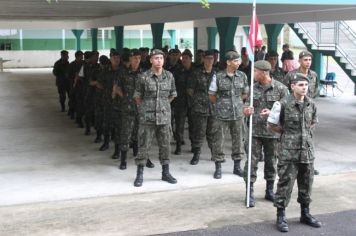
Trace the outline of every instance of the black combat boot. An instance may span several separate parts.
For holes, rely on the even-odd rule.
[[[314,175],[319,175],[319,171],[315,169],[314,170]]]
[[[181,143],[177,141],[176,145],[176,149],[174,153],[176,155],[180,155],[181,153]]]
[[[94,143],[98,143],[102,142],[102,132],[97,130],[96,133],[96,137],[94,141]]]
[[[113,155],[110,157],[113,159],[119,159],[120,157],[120,153],[121,155],[119,148],[119,144],[115,144],[114,147],[115,148],[114,151]]]
[[[288,224],[285,216],[285,208],[277,208],[277,219],[276,223],[277,229],[281,232],[288,232],[289,230]]]
[[[133,156],[136,157],[138,153],[138,143],[139,142],[136,141],[132,142],[132,144]]]
[[[110,135],[105,135],[104,138],[104,142],[102,146],[101,146],[99,150],[102,151],[104,151],[108,149],[109,147]]]
[[[176,184],[177,182],[177,180],[170,174],[169,169],[169,165],[167,164],[163,165],[162,166],[162,180],[172,184]]]
[[[200,152],[201,152],[200,148],[194,148],[193,151],[194,154],[193,157],[190,162],[191,165],[197,165],[199,161],[200,156]]]
[[[309,213],[309,204],[301,204],[301,213],[300,222],[304,224],[306,224],[310,226],[318,228],[321,227],[321,222],[319,221],[315,218]]]
[[[240,166],[240,164],[241,160],[234,160],[234,165],[233,174],[237,175],[241,177],[243,177],[243,171]]]
[[[153,164],[149,158],[148,158],[146,163],[146,167],[150,168],[154,168],[155,164],[154,166],[154,162]]]
[[[90,135],[91,131],[90,129],[90,125],[88,124],[86,124],[85,135],[88,135],[86,136]]]
[[[142,165],[138,165],[137,168],[137,173],[136,178],[134,182],[134,186],[137,187],[141,187],[143,182],[143,174],[144,166]]]
[[[126,160],[127,156],[127,151],[121,151],[121,161],[119,167],[119,169],[124,170],[127,168],[127,164]]]
[[[255,205],[254,190],[254,186],[253,188],[254,183],[252,182],[250,182],[250,188],[249,203],[249,207],[254,207]],[[246,185],[246,198],[247,196],[247,190],[248,192],[247,186],[247,182]],[[246,202],[247,204],[247,199]]]
[[[215,161],[215,169],[214,176],[212,176],[216,179],[221,179],[222,175],[221,168],[221,162],[219,161]]]
[[[274,185],[274,181],[267,181],[266,184],[265,199],[270,201],[273,202],[274,202],[275,196],[273,190]]]

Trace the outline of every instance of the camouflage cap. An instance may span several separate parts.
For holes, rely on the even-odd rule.
[[[225,59],[228,60],[233,60],[238,59],[240,58],[240,54],[238,52],[234,51],[229,51],[225,53]]]
[[[305,50],[301,52],[300,51],[299,58],[300,59],[307,56],[312,57],[313,57],[312,53],[308,51]]]
[[[158,49],[153,49],[151,52],[150,57],[157,55],[163,55],[164,57],[164,52],[162,50]]]
[[[309,78],[305,75],[301,73],[296,73],[291,79],[291,83],[295,83],[299,81],[305,81],[309,82]]]
[[[254,68],[264,71],[270,71],[271,69],[271,65],[268,61],[262,60],[258,60],[260,61],[256,61],[254,65]]]

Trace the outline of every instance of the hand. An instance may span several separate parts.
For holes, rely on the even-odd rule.
[[[244,107],[243,110],[243,114],[244,112],[245,116],[251,116],[254,112],[254,107]]]
[[[269,116],[270,112],[270,110],[266,108],[265,108],[261,110],[260,115],[261,118],[265,118]]]

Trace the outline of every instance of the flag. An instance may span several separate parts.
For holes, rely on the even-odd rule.
[[[262,45],[262,36],[259,27],[258,18],[256,14],[252,14],[254,15],[251,17],[249,33],[247,45],[248,56],[249,56],[250,61],[254,61],[254,52],[255,46],[259,46]]]

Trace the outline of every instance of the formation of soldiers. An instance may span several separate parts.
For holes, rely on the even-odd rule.
[[[78,127],[85,128],[85,135],[90,135],[93,127],[96,131],[95,143],[102,143],[99,150],[108,150],[111,139],[115,144],[115,150],[111,158],[120,160],[118,168],[124,171],[127,167],[127,152],[132,148],[137,167],[137,171],[134,186],[142,187],[144,167],[153,168],[154,164],[150,161],[148,153],[152,145],[153,135],[157,139],[159,160],[162,167],[162,180],[172,184],[178,183],[170,172],[170,139],[172,132],[176,144],[174,155],[181,155],[181,146],[185,144],[184,129],[187,120],[192,156],[190,165],[198,165],[200,158],[201,148],[206,138],[215,166],[213,177],[217,179],[222,178],[222,165],[225,161],[224,144],[225,136],[229,130],[232,140],[233,173],[244,178],[249,197],[249,207],[255,207],[254,184],[257,178],[258,161],[264,160],[264,177],[266,181],[265,199],[272,201],[277,208],[277,228],[282,232],[288,232],[288,226],[285,215],[285,209],[288,205],[295,180],[298,182],[298,201],[301,205],[301,222],[316,227],[322,226],[309,212],[309,205],[314,172],[314,151],[312,137],[313,128],[317,122],[316,108],[313,99],[318,91],[317,74],[310,70],[313,55],[307,51],[301,52],[299,56],[300,67],[286,74],[278,67],[278,53],[273,51],[267,53],[264,60],[256,61],[252,69],[244,48],[240,53],[233,51],[226,52],[224,62],[217,61],[219,50],[197,50],[195,64],[191,51],[187,49],[182,52],[177,49],[153,49],[150,54],[147,48],[124,49],[121,55],[112,48],[109,58],[95,51],[75,52],[75,61],[68,63],[68,51],[61,51],[61,58],[54,65],[53,73],[56,77],[56,81],[62,113],[66,111],[66,97],[68,97],[68,116],[77,122]],[[247,175],[248,161],[242,171],[241,162],[246,156],[248,143],[247,134],[247,119],[253,119],[250,187],[247,189]],[[253,106],[250,106],[249,83],[250,79],[254,79]],[[276,195],[273,190],[277,172],[279,176]],[[280,106],[279,114],[272,114],[277,101]],[[278,122],[267,122],[270,116],[279,116]],[[244,72],[254,70],[254,78]]]

